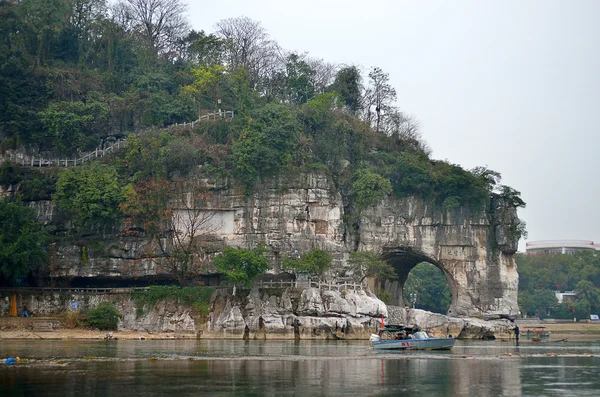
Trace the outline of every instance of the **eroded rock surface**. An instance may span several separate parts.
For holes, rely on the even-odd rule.
[[[388,196],[377,204],[364,210],[355,225],[347,225],[348,199],[336,188],[333,179],[324,171],[267,181],[248,196],[241,188],[228,185],[209,185],[212,195],[205,204],[205,210],[214,215],[210,239],[202,238],[206,246],[200,262],[206,264],[202,271],[206,274],[213,272],[210,259],[226,245],[252,247],[259,243],[267,244],[274,267],[272,273],[279,273],[283,257],[300,255],[316,247],[332,252],[334,267],[326,276],[327,280],[348,279],[352,276],[346,265],[349,254],[358,250],[380,252],[395,267],[400,277],[397,281],[380,286],[392,296],[392,304],[403,306],[402,293],[403,284],[411,268],[425,260],[443,269],[452,290],[453,298],[449,313],[453,316],[485,317],[518,314],[517,295],[518,275],[513,256],[518,238],[516,209],[501,200],[494,201],[489,208],[470,209],[458,208],[450,212],[413,197]],[[168,270],[161,262],[162,258],[157,243],[133,225],[122,225],[114,230],[104,230],[89,243],[84,240],[56,243],[50,277],[89,279],[97,278],[124,280],[168,276]],[[303,297],[302,316],[317,316],[338,311],[363,310],[361,305],[338,301],[332,296],[320,301],[313,295]],[[60,216],[51,204],[39,202],[35,205],[46,223],[59,222]],[[207,181],[192,177],[187,183],[190,190]],[[180,214],[184,209],[174,207],[174,213]],[[340,305],[350,304],[349,309]]]
[[[492,339],[500,337],[505,338],[509,337],[515,325],[508,320],[485,320],[477,318],[465,317],[458,318],[430,312],[422,310],[388,306],[389,316],[386,322],[390,324],[402,324],[400,325],[419,327],[428,332],[430,336],[437,337],[453,337],[463,339]]]
[[[301,339],[314,338],[326,338],[335,339],[351,333],[353,337],[367,336],[376,329],[382,316],[387,316],[387,309],[384,303],[368,292],[347,290],[341,291],[325,291],[313,288],[299,290],[287,289],[280,293],[254,288],[246,297],[234,297],[225,292],[218,292],[213,298],[212,308],[204,335],[208,337],[236,337],[246,334],[248,338],[272,338],[285,337],[290,338],[296,336]]]

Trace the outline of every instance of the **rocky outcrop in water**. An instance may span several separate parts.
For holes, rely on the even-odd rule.
[[[477,318],[461,317],[462,318],[448,316],[417,309],[404,308],[393,306],[388,306],[389,317],[386,321],[390,324],[401,324],[407,326],[418,327],[428,332],[430,336],[437,337],[453,337],[461,339],[481,339],[485,340],[494,339],[499,337],[508,338],[511,334],[514,324],[508,320],[485,320]]]

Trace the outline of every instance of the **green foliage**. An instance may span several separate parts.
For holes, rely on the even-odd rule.
[[[332,266],[332,255],[326,251],[318,249],[313,249],[303,255],[299,259],[284,258],[283,268],[298,273],[305,272],[312,275],[321,276]]]
[[[361,77],[359,69],[355,66],[348,66],[339,70],[336,75],[334,82],[329,90],[338,93],[345,106],[353,113],[356,114],[360,109],[362,96]]]
[[[392,192],[392,187],[390,181],[381,175],[366,169],[359,169],[355,175],[355,179],[351,186],[351,193],[355,196],[357,212],[359,213],[364,209],[370,206],[376,205],[379,202],[387,195]]]
[[[600,313],[600,252],[593,250],[587,250],[568,255],[532,255],[518,254],[514,256],[519,269],[519,305],[522,311],[530,315],[549,316],[568,319],[573,317],[584,318],[590,313]],[[575,302],[558,305],[553,291],[575,291],[577,295]]]
[[[298,126],[296,117],[288,107],[281,105],[270,104],[256,111],[240,132],[238,138],[234,143],[232,149],[233,158],[236,164],[236,174],[239,180],[251,187],[259,178],[277,175],[280,171],[288,165],[292,157],[293,151],[298,139]]]
[[[201,152],[186,140],[181,139],[169,142],[164,152],[164,162],[167,174],[170,175],[177,173],[183,176],[187,175],[194,166],[200,163],[201,159]]]
[[[26,177],[26,172],[18,166],[12,163],[7,161],[0,164],[0,185],[9,185],[16,184]]]
[[[157,236],[163,229],[164,224],[171,216],[171,212],[168,207],[169,194],[171,190],[171,186],[168,181],[159,177],[145,177],[137,179],[123,188],[123,201],[119,207],[123,214],[133,220],[135,224],[142,228],[151,236]]]
[[[23,168],[9,162],[5,162],[0,165],[0,185],[17,185],[15,190],[19,199],[23,201],[34,201],[50,199],[55,190],[57,178],[55,170],[42,170]]]
[[[313,81],[316,72],[302,57],[295,53],[292,53],[287,56],[285,64],[285,85],[284,83],[285,91],[284,102],[290,102],[299,105],[304,103],[314,96],[315,92]]]
[[[221,255],[217,255],[214,260],[214,265],[217,271],[225,277],[225,281],[229,284],[235,285],[239,284],[249,286],[257,278],[263,275],[270,267],[268,259],[264,255],[268,250],[264,245],[260,245],[250,250],[249,249],[226,247]]]
[[[413,268],[410,272],[403,288],[403,298],[406,305],[412,304],[411,294],[416,294],[417,298],[416,307],[417,308],[443,314],[447,313],[449,307],[452,299],[450,287],[442,271],[435,266],[425,262],[422,262]]]
[[[183,54],[190,61],[203,66],[208,66],[220,63],[223,57],[224,49],[226,44],[225,40],[219,38],[212,34],[207,34],[203,31],[198,32],[193,30],[180,41],[184,48]]]
[[[375,292],[375,294],[376,296],[387,305],[391,304],[392,300],[392,295],[391,293],[384,290],[385,289],[380,289]]]
[[[581,280],[591,281],[595,286],[600,286],[600,252],[593,250],[584,251],[576,252],[572,255],[537,255],[515,254],[515,260],[518,266],[519,274],[519,291],[532,291],[539,288],[543,288],[561,291],[573,291]]]
[[[37,34],[31,28],[21,12],[22,5],[18,5],[14,2],[2,1],[0,5],[0,55],[0,116],[0,124],[5,134],[21,142],[28,142],[33,140],[33,131],[38,131],[41,127],[40,123],[36,116],[37,112],[45,107],[49,96],[45,86],[45,74],[38,69],[27,53],[28,41],[25,37]]]
[[[348,262],[353,273],[354,277],[357,281],[361,282],[366,278],[376,278],[380,281],[390,279],[395,279],[398,277],[394,267],[380,258],[382,257],[372,252],[369,251],[365,252],[355,252],[351,253]]]
[[[322,133],[325,128],[330,124],[333,116],[332,111],[335,107],[338,98],[336,94],[331,93],[327,94],[320,94],[315,97],[301,106],[298,117],[302,121],[309,127],[313,134]]]
[[[120,219],[121,215],[119,206],[123,198],[118,176],[114,167],[107,166],[94,162],[80,167],[69,168],[60,175],[57,184],[57,191],[53,198],[59,209],[69,217],[78,229],[90,229],[96,226],[106,226]]]
[[[119,319],[121,316],[118,310],[114,304],[106,302],[101,302],[97,307],[86,312],[86,322],[91,326],[97,328],[101,330],[116,330],[117,328]]]
[[[210,65],[202,65],[191,70],[193,81],[190,85],[185,86],[183,89],[186,94],[193,95],[203,108],[214,109],[217,107],[217,99],[220,99],[225,78],[225,67],[221,65],[212,64]]]
[[[455,209],[460,208],[461,204],[461,202],[460,197],[456,196],[451,196],[445,198],[442,204],[442,207],[447,211],[451,211]]]
[[[183,288],[174,285],[172,286],[151,286],[145,291],[132,293],[132,298],[137,308],[142,310],[146,307],[152,307],[158,302],[173,299],[181,304],[191,306],[199,315],[207,315],[210,308],[210,298],[214,291],[214,287],[187,287]]]
[[[553,291],[546,289],[538,289],[531,291],[525,291],[519,294],[519,307],[523,314],[539,316],[541,318],[546,318],[550,313],[558,304],[556,297]]]
[[[105,103],[95,101],[85,102],[78,101],[76,102],[59,102],[51,104],[48,108],[40,112],[38,116],[49,135],[54,138],[54,144],[56,149],[63,153],[68,154],[77,148],[91,148],[97,145],[99,141],[98,137],[104,127],[106,128],[109,106]]]
[[[0,201],[0,274],[13,285],[17,285],[20,281],[46,262],[47,258],[46,246],[49,238],[48,234],[42,229],[42,225],[35,220],[35,210],[16,202],[5,200]]]
[[[396,157],[379,158],[385,161],[384,168],[391,181],[394,190],[398,196],[416,196],[443,206],[444,210],[451,210],[463,206],[483,209],[485,204],[492,194],[489,183],[488,176],[482,176],[474,174],[458,166],[442,161],[431,161],[424,152],[410,150]]]

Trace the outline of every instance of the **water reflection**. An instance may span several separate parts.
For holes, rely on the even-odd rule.
[[[0,356],[17,355],[40,358],[44,364],[0,366],[0,396],[72,396],[105,395],[131,397],[133,393],[146,396],[209,394],[213,395],[300,396],[325,395],[329,396],[368,395],[386,396],[408,394],[452,396],[595,395],[600,383],[597,357],[583,357],[545,356],[557,352],[575,352],[590,351],[598,355],[598,346],[591,344],[574,344],[570,346],[518,346],[521,353],[544,355],[518,357],[517,347],[504,343],[460,343],[449,353],[414,352],[376,354],[363,342],[285,341],[249,342],[235,341],[10,341],[1,341]]]

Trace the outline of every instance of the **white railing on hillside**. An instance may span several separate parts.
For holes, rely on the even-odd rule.
[[[22,293],[26,292],[33,293],[49,293],[72,294],[118,294],[147,291],[150,287],[139,287],[117,288],[63,288],[41,287],[0,287],[0,293]]]
[[[280,280],[276,281],[260,281],[254,284],[260,288],[289,288],[308,287],[317,288],[325,290],[335,290],[340,291],[348,289],[351,289],[355,291],[364,289],[362,288],[364,287],[360,284],[345,282],[335,283],[329,283],[318,281],[309,281],[305,282],[294,280]]]
[[[24,155],[20,153],[16,154],[9,154],[9,160],[13,163],[23,166],[36,167],[65,167],[81,165],[90,160],[103,157],[125,147],[125,140],[119,140],[103,148],[97,148],[93,151],[76,158],[47,158]]]
[[[107,155],[125,147],[125,140],[120,139],[103,148],[99,147],[94,150],[79,157],[71,158],[64,157],[48,158],[31,156],[20,153],[9,153],[7,156],[10,162],[23,166],[30,167],[66,167],[82,165],[86,162],[97,158],[101,158]],[[185,123],[176,123],[168,126],[167,128],[183,127],[184,128],[193,128],[197,123],[207,121],[220,120],[231,121],[234,116],[234,111],[221,111],[200,116],[196,121]]]
[[[194,127],[198,123],[204,121],[213,121],[220,120],[231,121],[234,116],[234,111],[221,111],[218,112],[207,114],[199,117],[198,119],[188,123],[184,122],[185,123],[176,123],[169,126],[170,127]]]

